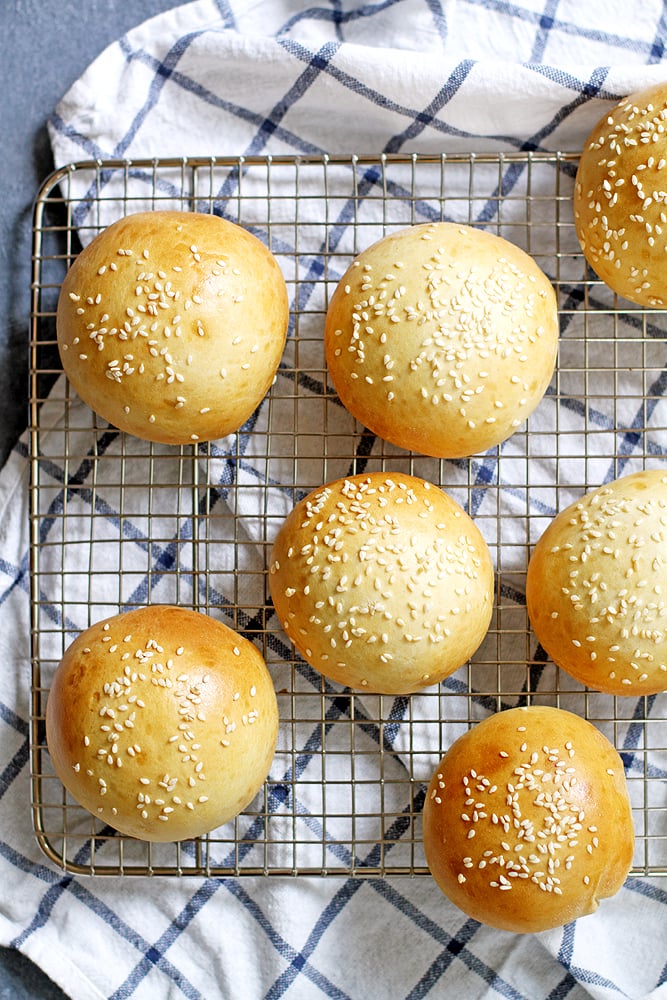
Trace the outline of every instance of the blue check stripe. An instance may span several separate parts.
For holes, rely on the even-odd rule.
[[[559,0],[549,0],[544,11],[541,15],[539,21],[539,27],[536,33],[534,42],[529,61],[538,63],[542,60],[550,32],[554,25],[554,15],[559,5]]]
[[[155,72],[143,105],[135,115],[122,140],[115,146],[112,154],[113,158],[123,158],[130,144],[146,121],[150,113],[158,102],[165,84],[170,80],[179,62],[191,45],[201,37],[203,31],[196,31],[187,34],[177,40],[161,61]],[[130,50],[125,40],[121,39],[119,44],[129,63],[134,57],[134,53]]]
[[[333,898],[324,908],[314,925],[309,935],[307,942],[293,958],[288,967],[275,981],[269,990],[265,993],[264,1000],[278,1000],[293,984],[299,975],[303,974],[306,963],[334,921],[353,897],[359,892],[364,883],[359,880],[347,880]]]
[[[174,67],[169,72],[169,82],[196,98],[204,104],[231,115],[261,132],[268,117],[241,105],[230,101],[221,95],[209,89],[202,83],[179,71]],[[277,121],[271,123],[272,135],[298,152],[316,154],[325,152],[318,146],[282,126]],[[128,43],[121,40],[120,45],[128,61],[139,60],[156,75],[162,72],[162,62],[143,49],[135,50],[130,48]],[[208,33],[202,30],[201,37]]]
[[[12,757],[9,763],[0,774],[0,801],[16,779],[20,775],[27,763],[29,758],[29,744],[27,738],[24,738],[19,748]],[[8,714],[7,707],[2,703],[0,703],[0,715],[4,718]],[[27,729],[24,721],[19,719],[20,724],[13,727],[19,731]]]
[[[307,67],[277,104],[273,107],[267,116],[261,123],[255,137],[248,148],[248,155],[258,154],[263,151],[267,143],[274,133],[277,126],[286,115],[294,104],[303,97],[324,70],[328,67],[338,48],[336,43],[327,43],[317,52],[311,55]]]
[[[118,916],[117,912],[106,904],[96,895],[89,891],[86,885],[74,878],[63,879],[62,886],[70,894],[83,904],[110,930],[135,949],[143,954],[143,961],[150,969],[155,968],[161,972],[165,980],[172,984],[189,1000],[198,1000],[201,996],[200,992],[179,969],[176,965]],[[126,992],[116,991],[110,995],[117,998],[130,995]],[[173,923],[170,927],[170,933],[181,933]]]
[[[398,103],[362,81],[337,67],[333,62],[329,61],[326,67],[326,73],[357,97],[363,97],[369,105],[369,112],[374,106],[389,111],[414,123],[420,118],[421,111]],[[470,133],[456,128],[430,114],[426,114],[421,127],[429,126],[439,133],[461,137],[470,137]],[[312,52],[301,44],[291,39],[287,40],[281,39],[282,46],[297,59],[308,64],[312,58]],[[462,74],[467,75],[475,62],[467,60],[461,67],[455,68],[451,75],[453,81],[458,81],[460,87]]]
[[[213,880],[209,879],[195,892],[185,908],[174,921],[168,930],[148,949],[148,953],[132,971],[123,984],[110,996],[109,1000],[119,1000],[132,994],[150,972],[154,963],[162,963],[163,952],[172,947],[210,900],[223,889],[236,898],[266,937],[282,960],[298,965],[300,973],[320,989],[326,997],[347,998],[348,994],[341,991],[310,962],[277,932],[261,906],[239,880],[231,879]]]
[[[458,959],[478,973],[484,982],[501,996],[508,997],[512,1000],[521,1000],[521,995],[485,964],[477,960],[465,947],[479,927],[474,921],[468,920],[462,927],[454,938],[447,942],[438,957],[425,972],[419,982],[407,995],[406,1000],[421,1000],[429,994],[452,965]],[[404,911],[404,903],[400,908]]]
[[[299,972],[320,989],[324,996],[335,998],[339,1000],[348,1000],[348,994],[337,987],[331,980],[316,969],[313,964],[304,957],[302,953],[286,942],[283,937],[276,932],[270,921],[255,900],[248,895],[241,884],[236,881],[231,881],[228,886],[229,890],[241,901],[271,943],[282,960],[299,966]],[[264,996],[268,998],[271,994],[270,989]]]
[[[221,24],[225,29],[234,30],[238,30],[238,27],[235,14],[232,3],[227,0],[214,0],[216,8],[217,8],[221,16]]]
[[[153,946],[125,921],[97,895],[90,891],[87,885],[71,876],[62,876],[43,865],[38,865],[0,840],[0,854],[15,868],[34,879],[36,883],[46,883],[48,887],[34,918],[29,926],[9,943],[11,947],[19,949],[31,934],[44,927],[52,916],[55,905],[61,900],[64,893],[71,894],[114,933],[141,953],[149,954]],[[155,964],[167,979],[179,987],[183,995],[193,999],[201,995],[175,965],[164,957],[155,955]]]
[[[23,591],[29,594],[29,562],[27,555],[18,566],[3,559],[0,559],[0,577],[8,578],[9,582],[5,588],[0,594],[0,607],[7,604],[14,591],[18,589]]]
[[[9,706],[0,701],[0,718],[4,723],[8,725],[23,737],[27,737],[28,733],[28,724]]]
[[[279,29],[276,33],[277,37],[287,36],[295,27],[302,25],[308,21],[329,22],[334,25],[341,38],[344,27],[355,22],[372,18],[400,4],[402,0],[379,0],[374,3],[363,3],[350,10],[345,11],[340,2],[333,2],[330,7],[310,5],[303,11],[291,16]]]
[[[110,153],[111,158],[122,158],[159,99],[163,88],[174,72],[176,66],[186,51],[200,36],[202,32],[192,32],[179,39],[160,63],[154,75],[145,101],[141,109],[136,113],[125,134]],[[80,225],[85,217],[91,200],[98,197],[112,175],[109,171],[103,171],[100,184],[90,188],[73,214],[74,226]],[[126,58],[131,61],[133,53],[126,53]],[[58,127],[58,122],[53,120],[54,127]]]
[[[164,951],[172,946],[176,935],[184,932],[214,892],[224,887],[242,901],[281,957],[291,963],[267,993],[266,997],[278,997],[294,982],[298,975],[303,975],[320,988],[327,997],[348,997],[314,967],[310,959],[320,939],[341,911],[341,901],[347,902],[363,884],[360,880],[347,879],[330,904],[325,907],[312,930],[307,945],[297,952],[274,929],[261,908],[237,880],[224,878],[216,880],[209,879],[195,894],[162,937],[150,947],[149,952],[137,965],[121,988],[113,996],[118,998],[126,996],[129,988],[134,989],[150,971],[151,965],[160,960]],[[389,841],[394,842],[398,832],[406,830],[410,821],[409,814],[392,825],[386,836]],[[369,857],[363,861],[358,861],[359,867],[377,865],[379,848],[376,844],[371,850]],[[342,846],[332,841],[328,844],[337,855],[341,853],[348,867],[352,860]],[[250,836],[241,845],[241,854],[249,849],[258,832],[257,825],[261,820],[255,824]],[[319,837],[324,837],[322,827],[313,821],[311,825]],[[226,862],[233,863],[234,850]],[[305,810],[301,809],[302,816],[307,816]]]
[[[580,81],[570,74],[565,74],[551,67],[531,64],[525,68],[557,79],[560,85],[569,87],[576,95],[570,103],[564,107],[529,140],[521,140],[511,135],[492,133],[486,137],[490,145],[499,142],[521,150],[539,150],[544,148],[543,143],[573,112],[593,97],[604,96],[601,90],[607,71],[606,67],[594,72],[589,82]],[[335,63],[329,62],[326,67],[326,72],[358,97],[363,96],[369,104],[391,111],[416,123],[420,118],[420,112],[391,100],[361,81],[336,67]],[[456,127],[431,115],[426,115],[421,123],[423,127],[429,127],[445,136],[467,139],[476,138],[475,133]],[[291,40],[282,44],[290,53],[307,64],[313,56],[309,49]],[[463,81],[462,76],[467,76],[475,64],[474,60],[468,60],[453,71],[452,78],[460,86]]]
[[[463,4],[486,9],[507,15],[509,20],[514,19],[531,24],[538,29],[538,38],[544,30],[552,33],[561,32],[563,35],[578,39],[587,39],[610,50],[617,49],[621,59],[629,51],[653,61],[655,41],[650,42],[635,39],[626,35],[605,30],[603,16],[595,28],[554,17],[545,18],[544,14],[517,4],[509,3],[504,0],[462,0]],[[609,55],[610,63],[613,58],[613,51]]]
[[[394,136],[384,147],[384,151],[389,154],[400,152],[408,144],[414,141],[423,130],[437,121],[437,115],[452,99],[461,88],[474,66],[474,61],[466,60],[457,65],[440,91],[423,111],[411,112],[412,122],[402,133]]]
[[[516,1000],[524,1000],[520,993],[486,963],[477,957],[470,946],[480,926],[478,922],[465,917],[456,935],[451,936],[421,911],[389,882],[379,883],[371,882],[370,886],[385,900],[390,903],[401,913],[409,918],[416,927],[425,932],[442,946],[442,952],[425,972],[420,982],[407,996],[412,1000],[420,1000],[432,990],[455,960],[463,964],[498,995]]]
[[[659,19],[650,52],[647,59],[647,63],[652,64],[659,63],[664,59],[665,53],[665,40],[667,37],[667,14],[663,4],[663,8]]]
[[[578,985],[577,981],[571,973],[568,971],[561,981],[546,997],[545,1000],[564,1000]]]
[[[569,968],[572,962],[574,952],[575,930],[575,925],[570,922],[564,929],[561,945],[558,954],[558,959],[565,968]]]
[[[300,951],[298,957],[278,978],[265,996],[275,1000],[288,990],[302,971],[302,962],[313,954],[331,925],[356,892],[363,886],[366,893],[370,887],[412,922],[415,927],[443,946],[443,951],[413,990],[405,995],[411,998],[425,997],[454,961],[458,960],[501,996],[518,1000],[522,1000],[522,995],[470,950],[469,946],[480,925],[474,920],[466,920],[455,936],[450,936],[391,883],[383,879],[366,882],[347,880],[316,922],[307,942]]]

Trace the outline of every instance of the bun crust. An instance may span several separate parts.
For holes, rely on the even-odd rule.
[[[278,728],[277,700],[270,675],[256,647],[222,623],[197,612],[167,605],[140,608],[99,622],[81,633],[66,651],[55,674],[47,704],[46,719],[47,743],[56,773],[73,797],[94,815],[122,833],[147,841],[174,841],[194,838],[223,824],[242,811],[256,795],[267,776],[275,750]]]
[[[621,101],[597,123],[586,140],[578,167],[574,195],[574,214],[576,231],[586,259],[598,275],[612,290],[630,301],[649,307],[664,307],[667,302],[667,262],[665,258],[665,199],[667,195],[667,135],[664,130],[667,113],[667,85],[663,83],[631,95]]]
[[[341,279],[331,299],[326,318],[325,341],[327,368],[342,403],[360,422],[382,438],[401,447],[432,456],[456,458],[482,452],[508,438],[541,401],[554,371],[559,333],[555,292],[545,275],[526,253],[502,238],[478,229],[447,222],[414,226],[384,238],[360,254]]]
[[[639,696],[667,690],[667,473],[655,470],[636,473],[616,480],[589,493],[557,515],[536,544],[528,565],[526,588],[527,610],[535,635],[554,662],[586,686],[611,694]]]
[[[222,437],[237,430],[253,412],[271,386],[285,345],[289,304],[283,275],[274,257],[259,239],[241,227],[214,215],[172,211],[154,211],[126,216],[100,233],[77,257],[63,281],[57,312],[57,338],[63,367],[75,391],[94,411],[120,429],[146,440],[176,445]]]
[[[424,847],[431,872],[445,895],[469,916],[494,927],[519,933],[536,932],[561,925],[596,910],[599,900],[617,893],[631,868],[634,843],[633,823],[622,761],[610,742],[592,724],[562,709],[538,706],[503,711],[485,719],[460,737],[443,757],[429,785],[423,813]]]
[[[286,633],[309,664],[330,679],[350,687],[378,693],[407,694],[438,682],[461,666],[478,648],[490,624],[494,592],[493,569],[489,550],[478,528],[459,505],[433,484],[401,473],[375,473],[335,480],[298,502],[283,524],[272,548],[269,580],[274,607]]]

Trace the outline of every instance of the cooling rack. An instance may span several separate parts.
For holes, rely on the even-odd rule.
[[[525,610],[525,570],[531,548],[556,511],[607,479],[645,467],[664,467],[667,444],[665,377],[667,315],[618,300],[585,266],[574,232],[571,202],[577,159],[571,154],[510,153],[464,155],[256,157],[85,162],[57,171],[42,185],[34,209],[30,398],[30,518],[32,694],[31,743],[32,811],[37,840],[50,861],[69,872],[99,875],[310,875],[375,876],[427,874],[420,829],[424,788],[439,757],[457,735],[490,712],[519,704],[554,704],[583,715],[604,731],[624,757],[637,835],[633,874],[667,875],[667,696],[626,699],[592,693],[555,669],[532,636]],[[238,433],[222,441],[177,448],[148,444],[117,432],[82,406],[62,375],[55,342],[55,313],[60,283],[81,245],[125,212],[172,207],[219,213],[251,229],[272,248],[284,272],[292,304],[289,339],[276,381],[257,413]],[[389,231],[437,218],[482,226],[525,248],[548,275],[558,292],[561,327],[560,355],[554,378],[539,408],[507,443],[466,461],[435,460],[401,451],[373,437],[342,409],[326,377],[322,332],[328,298],[353,255]],[[121,836],[79,808],[54,775],[45,742],[44,713],[51,678],[62,653],[80,629],[125,607],[150,603],[182,603],[222,619],[258,644],[275,680],[282,723],[274,764],[261,794],[238,819],[196,841],[152,846]],[[420,475],[442,486],[472,514],[488,542],[496,569],[495,613],[487,637],[473,659],[440,686],[406,699],[356,694],[325,681],[298,658],[273,615],[266,578],[269,548],[285,514],[303,494],[342,474],[389,469]]]

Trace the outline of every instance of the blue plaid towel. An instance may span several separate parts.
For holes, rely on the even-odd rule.
[[[49,122],[56,165],[85,159],[284,154],[310,156],[338,153],[469,153],[579,150],[594,121],[621,96],[667,77],[664,48],[667,30],[660,4],[531,0],[517,4],[491,0],[316,0],[309,8],[294,0],[195,0],[140,26],[106,50],[62,100]],[[0,798],[1,943],[22,949],[74,998],[112,997],[295,998],[558,998],[667,997],[667,883],[659,878],[634,877],[594,915],[542,935],[514,936],[481,926],[448,904],[430,878],[174,878],[95,878],[65,874],[42,855],[31,833],[28,763],[30,702],[29,623],[28,440],[21,440],[0,476],[3,671],[0,680],[1,751]],[[647,461],[665,464],[667,437],[664,408],[665,318],[655,314],[649,335],[657,348],[646,361],[653,382],[632,371],[582,409],[548,395],[533,419],[567,437],[571,480],[560,481],[561,497]],[[627,705],[612,731],[631,777],[636,766],[651,774],[651,801],[643,803],[652,842],[664,845],[667,834],[665,696]],[[539,173],[527,191],[523,167],[507,162],[504,175],[490,174],[474,200],[471,222],[493,224],[492,206],[520,190],[536,221],[554,205],[540,190]],[[407,709],[397,712],[392,748],[400,761],[420,740],[424,752],[416,781],[427,780],[441,736],[431,697],[412,703],[410,726],[400,724]],[[261,412],[243,462],[248,539],[265,502],[278,514],[286,512],[285,493],[276,487],[289,468],[290,454],[257,500],[251,488],[261,467]],[[93,210],[85,176],[67,187],[68,205],[82,235],[120,214],[123,189],[112,176]],[[501,538],[511,570],[513,540],[485,510],[483,485],[495,475],[492,458],[471,464],[450,464],[448,485],[469,492],[471,473],[480,496],[473,512],[495,543]],[[68,474],[48,450],[65,421],[65,397],[59,381],[42,413],[42,464],[57,496]],[[555,512],[549,455],[534,457],[535,531]],[[56,621],[61,613],[56,561],[52,591],[38,595]],[[224,442],[207,457],[224,485],[229,451]],[[503,460],[525,478],[526,458],[510,443]],[[73,403],[68,425],[85,435],[87,412]],[[567,328],[577,328],[576,288],[563,307]],[[96,482],[97,497],[113,511],[113,488]],[[381,175],[369,171],[361,194],[376,194]],[[629,429],[612,448],[604,441],[618,423]],[[585,433],[591,440],[583,473],[577,444]],[[601,363],[592,350],[585,364],[603,378]],[[373,718],[373,700],[360,699],[358,710]],[[507,510],[524,501],[508,488]],[[123,459],[131,470],[134,444],[127,443]],[[592,432],[603,434],[598,462]],[[447,684],[457,694],[464,682],[455,676]],[[633,725],[650,713],[651,730]],[[589,717],[596,718],[597,701],[586,701]],[[526,547],[514,555],[519,574]],[[302,802],[303,816],[313,816],[310,802]],[[438,475],[426,461],[419,473]],[[553,247],[543,259],[554,268]]]

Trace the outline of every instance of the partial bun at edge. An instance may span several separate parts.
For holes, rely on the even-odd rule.
[[[82,632],[66,650],[54,676],[47,703],[46,726],[48,748],[56,772],[72,796],[91,813],[123,834],[150,841],[173,841],[194,838],[222,825],[246,808],[262,786],[273,760],[278,730],[277,701],[272,681],[262,656],[253,644],[220,622],[201,613],[173,606],[157,605],[126,612],[97,623]]]
[[[646,307],[664,308],[667,303],[667,228],[665,210],[667,179],[667,83],[663,82],[634,93],[623,99],[601,117],[585,140],[577,171],[573,205],[576,232],[586,260],[601,279],[616,293],[630,301]]]
[[[537,542],[529,560],[526,583],[527,610],[534,633],[554,663],[587,686],[608,693],[627,696],[640,696],[667,690],[667,470],[646,470],[620,478],[591,491],[556,515]]]
[[[443,893],[466,914],[490,926],[518,933],[537,932],[559,926],[596,910],[599,900],[617,893],[629,872],[633,858],[634,834],[630,803],[621,759],[611,743],[590,722],[559,708],[535,706],[502,711],[473,726],[451,746],[436,768],[428,788],[423,813],[424,846],[430,870]]]

